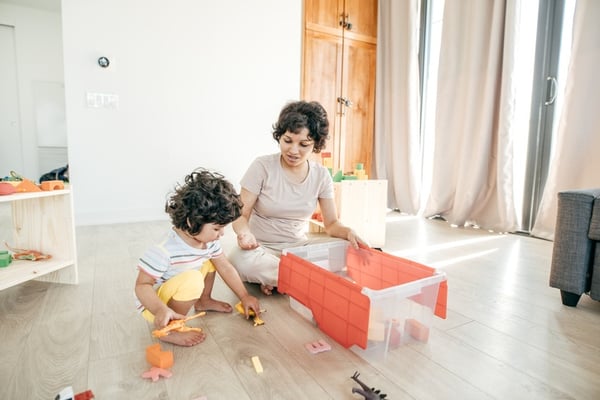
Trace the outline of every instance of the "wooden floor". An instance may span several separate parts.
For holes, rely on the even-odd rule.
[[[389,213],[385,251],[444,270],[449,280],[448,319],[435,319],[428,343],[410,343],[390,352],[387,360],[370,363],[334,342],[290,308],[288,296],[261,297],[266,324],[257,328],[237,314],[209,314],[188,324],[205,329],[207,341],[190,349],[163,344],[163,349],[174,351],[173,377],[153,383],[140,377],[149,367],[145,359],[145,348],[154,342],[149,325],[134,311],[133,287],[137,257],[169,227],[166,221],[117,225],[77,227],[80,284],[76,286],[29,282],[0,292],[0,399],[52,399],[64,386],[72,386],[76,393],[91,389],[98,399],[161,399],[192,400],[204,395],[209,399],[362,399],[351,391],[356,385],[349,377],[358,370],[363,381],[387,394],[387,399],[579,399],[600,399],[600,303],[583,296],[577,308],[562,307],[558,290],[547,287],[552,242],[516,235],[499,235],[480,230],[452,228],[443,222]],[[332,344],[332,351],[313,355],[304,350],[304,344],[323,337]],[[238,299],[218,280],[215,295],[234,304]],[[257,374],[250,359],[258,355],[265,372]]]

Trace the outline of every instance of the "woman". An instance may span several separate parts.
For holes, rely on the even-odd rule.
[[[273,137],[279,144],[281,152],[256,158],[250,166],[241,181],[242,214],[232,225],[237,237],[238,247],[232,250],[229,259],[238,271],[242,279],[248,282],[259,283],[264,294],[270,295],[277,284],[279,260],[282,249],[342,239],[347,240],[355,247],[364,242],[352,229],[343,225],[338,219],[335,205],[333,184],[329,171],[323,166],[309,159],[312,153],[319,153],[325,146],[328,135],[329,123],[325,109],[317,102],[296,101],[288,104],[281,110],[278,121],[273,126]],[[308,222],[318,205],[321,212],[326,234],[306,236]]]

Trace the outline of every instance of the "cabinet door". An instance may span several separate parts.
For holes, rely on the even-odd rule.
[[[343,14],[344,0],[305,0],[305,29],[318,30],[327,33],[341,36],[343,32],[341,29],[342,27],[340,23]]]
[[[371,165],[375,107],[374,103],[376,54],[377,16],[377,0],[305,0],[305,22],[302,99],[319,101],[327,110],[330,122],[330,139],[324,151],[332,152],[333,173],[341,170],[345,172],[353,171],[356,163],[363,163],[368,174],[371,170]],[[339,21],[341,17],[352,24],[344,28]]]
[[[330,124],[329,132],[330,138],[324,151],[332,152],[334,164],[332,169],[336,171],[340,169],[339,160],[335,155],[340,152],[339,133],[339,118],[338,114],[340,107],[337,102],[338,95],[341,91],[341,80],[342,38],[317,31],[305,30],[303,79],[302,86],[302,96],[304,100],[320,102],[327,111]],[[314,160],[320,161],[320,157]]]
[[[344,7],[344,12],[346,25],[346,29],[344,31],[344,36],[354,39],[371,42],[375,42],[377,35],[378,5],[378,0],[345,0]]]
[[[340,149],[339,164],[344,173],[354,171],[356,163],[363,163],[366,171],[370,174],[371,168],[374,127],[375,93],[376,59],[376,45],[360,41],[344,39],[342,91],[343,97],[349,101],[349,106],[344,106],[340,129],[341,133],[339,143]]]

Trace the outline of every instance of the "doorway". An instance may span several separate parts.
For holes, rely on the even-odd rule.
[[[0,0],[0,83],[0,177],[5,177],[13,171],[33,181],[37,181],[41,175],[54,169],[64,167],[68,162],[67,134],[65,112],[62,24],[61,5],[60,0],[49,0],[32,2],[20,0]]]
[[[0,179],[8,175],[11,170],[19,171],[23,171],[23,158],[21,136],[19,118],[16,57],[14,27],[0,24],[0,58],[2,61],[0,64],[0,136],[2,140],[0,144]]]

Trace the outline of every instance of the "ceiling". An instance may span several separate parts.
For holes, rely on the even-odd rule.
[[[0,0],[0,3],[5,3],[12,4],[20,6],[27,7],[49,11],[60,12],[61,10],[61,0]]]

